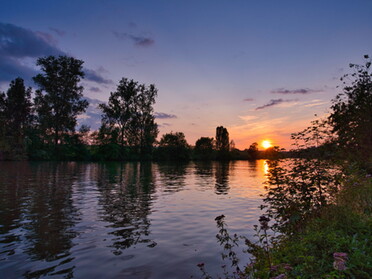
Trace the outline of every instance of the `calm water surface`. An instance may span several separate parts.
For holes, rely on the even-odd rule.
[[[223,263],[220,255],[222,248],[217,244],[215,236],[218,231],[214,219],[218,215],[224,214],[231,232],[250,236],[260,213],[258,207],[261,202],[260,194],[264,192],[262,183],[265,179],[266,163],[262,160],[253,162],[241,161],[226,163],[217,162],[177,165],[149,163],[68,163],[0,162],[0,278],[137,278],[199,278],[201,274],[195,265],[203,261],[211,274],[222,273],[220,267]]]

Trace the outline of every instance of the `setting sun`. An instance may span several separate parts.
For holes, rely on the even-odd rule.
[[[266,140],[264,140],[261,145],[263,145],[261,146],[265,149],[272,147],[272,145],[270,141]]]

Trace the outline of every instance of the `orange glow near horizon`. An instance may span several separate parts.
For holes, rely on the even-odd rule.
[[[272,147],[272,145],[270,141],[268,140],[264,140],[263,142],[262,140],[261,146],[265,149]]]

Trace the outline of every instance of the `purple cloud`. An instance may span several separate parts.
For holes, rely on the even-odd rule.
[[[78,119],[78,127],[76,128],[80,128],[83,124],[90,127],[92,131],[97,130],[98,130],[101,124],[101,118],[102,112],[98,107],[98,105],[103,103],[105,103],[97,99],[90,98],[86,96],[84,98],[88,101],[89,105],[85,113],[79,116]]]
[[[255,110],[259,110],[264,109],[268,107],[274,106],[282,103],[292,102],[296,100],[291,100],[275,99],[271,99],[268,103],[262,106],[256,108]]]
[[[101,89],[97,87],[90,87],[90,89],[89,90],[93,92],[101,92]]]
[[[143,47],[147,47],[152,45],[155,43],[154,39],[148,37],[138,36],[127,33],[113,31],[114,36],[117,38],[122,40],[129,39],[133,41],[135,45]]]
[[[17,59],[0,55],[0,82],[8,82],[12,80],[17,77],[21,77],[25,80],[30,82],[33,76],[37,75],[37,71],[31,68],[24,65]]]
[[[160,112],[155,112],[155,118],[162,119],[172,119],[177,118],[177,116],[173,114],[169,114]]]
[[[59,36],[62,37],[66,35],[66,31],[65,31],[55,28],[50,27],[49,29]]]
[[[36,71],[22,63],[22,59],[29,57],[34,58],[51,55],[62,55],[66,54],[55,46],[56,41],[52,35],[44,32],[37,32],[11,24],[0,23],[0,82],[4,82],[9,81],[19,76],[30,81],[32,76],[36,75]]]
[[[99,72],[94,70],[84,68],[85,77],[86,79],[97,83],[100,84],[112,84],[113,82],[113,81],[109,79],[105,79]]]
[[[254,99],[252,98],[245,98],[247,99],[243,99],[243,101],[248,102],[254,101]]]
[[[296,89],[292,90],[281,88],[279,89],[278,89],[271,91],[271,93],[276,94],[308,94],[322,92],[322,90],[317,90],[305,88]]]
[[[51,55],[64,55],[65,53],[59,49],[54,45],[55,40],[52,35],[42,32],[37,32],[11,24],[0,23],[0,55],[14,58],[37,57]]]
[[[31,30],[11,24],[0,23],[0,82],[4,82],[9,81],[19,76],[26,80],[31,81],[32,76],[34,76],[38,73],[32,68],[23,63],[23,59],[28,58],[37,58],[51,55],[55,56],[66,55],[64,51],[60,50],[56,45],[56,40],[52,34]],[[113,82],[102,77],[98,71],[87,69],[83,69],[86,75],[86,79],[101,84],[110,84]]]
[[[173,126],[171,124],[167,123],[161,123],[163,124],[158,124],[158,127],[166,127]]]

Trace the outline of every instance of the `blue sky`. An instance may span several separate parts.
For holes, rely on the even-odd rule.
[[[306,127],[316,114],[321,116],[326,114],[333,98],[340,90],[339,77],[348,72],[348,63],[362,63],[363,54],[372,54],[372,0],[336,1],[215,1],[140,1],[13,1],[2,0],[0,12],[0,87],[5,91],[10,80],[19,75],[28,80],[38,71],[33,62],[40,56],[66,54],[83,60],[87,74],[84,84],[86,97],[106,102],[121,77],[132,78],[144,84],[154,83],[159,90],[155,111],[157,112],[160,133],[182,131],[191,145],[201,136],[214,136],[216,127],[222,125],[226,127],[239,148],[247,148],[252,142],[270,138],[274,144],[289,148],[290,133],[299,131]],[[94,105],[83,120],[94,125],[98,120]]]

